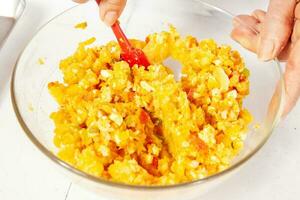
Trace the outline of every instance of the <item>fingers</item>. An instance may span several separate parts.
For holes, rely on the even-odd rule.
[[[300,93],[300,58],[299,54],[300,50],[300,40],[298,40],[295,44],[291,52],[287,63],[286,70],[284,76],[286,88],[286,103],[284,111],[284,116],[290,112],[290,111],[295,105],[299,97]]]
[[[240,15],[236,17],[235,17],[233,21],[234,28],[233,29],[231,33],[231,37],[245,48],[255,53],[257,52],[257,48],[258,42],[260,22],[255,18],[251,16],[245,15]]]
[[[236,16],[233,20],[233,22],[235,26],[239,25],[248,27],[250,29],[254,29],[252,30],[257,33],[261,32],[259,30],[260,21],[257,19],[251,16],[247,15],[240,15]]]
[[[103,21],[109,26],[113,25],[117,20],[120,16],[126,4],[126,0],[101,0],[100,12],[100,16]]]
[[[294,12],[296,1],[294,0],[271,0],[268,10],[265,17],[264,23],[259,40],[258,57],[262,60],[269,60],[274,58],[279,55],[281,51],[287,43],[291,34],[292,26],[294,18]]]
[[[89,0],[73,0],[74,2],[79,3],[84,3],[88,1]]]
[[[261,30],[263,26],[263,22],[266,14],[265,12],[260,10],[257,10],[252,13],[252,16],[242,15],[235,17],[233,21],[234,27],[231,34],[231,37],[245,48],[255,53],[258,53],[259,45],[259,39]],[[288,58],[293,46],[291,42],[289,42],[281,52],[278,56],[279,61],[287,61]]]
[[[295,105],[300,95],[300,56],[296,56],[300,50],[300,4],[296,5],[296,0],[288,0],[284,1],[280,0],[272,0],[267,13],[263,11],[259,10],[254,11],[251,16],[241,15],[235,18],[233,30],[231,34],[232,38],[251,51],[258,53],[258,57],[263,60],[269,60],[278,56],[279,59],[284,60],[288,60],[286,70],[284,77],[286,89],[286,103],[284,111],[285,116]],[[295,15],[296,20],[293,19]]]
[[[257,50],[258,35],[257,34],[253,32],[254,31],[248,28],[249,27],[241,26],[236,26],[231,33],[231,37],[245,48],[255,53]]]
[[[295,43],[300,37],[300,19],[297,19],[296,21],[295,19],[293,31],[291,38],[292,43]]]
[[[293,32],[291,38],[292,43],[294,43],[298,40],[300,39],[300,6],[299,2],[296,6],[294,16],[295,14],[295,18]]]
[[[100,18],[109,26],[113,25],[117,20],[120,16],[126,4],[126,0],[99,0],[101,5],[99,6],[100,8]],[[75,2],[80,3],[84,3],[88,1],[89,0],[72,0]]]

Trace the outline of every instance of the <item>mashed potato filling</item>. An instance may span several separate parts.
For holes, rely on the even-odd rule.
[[[219,46],[211,39],[199,41],[191,36],[184,37],[180,36],[176,29],[171,27],[169,31],[149,35],[145,41],[131,40],[134,46],[143,49],[151,64],[147,70],[143,67],[135,66],[131,68],[120,57],[121,50],[117,42],[112,41],[102,46],[86,47],[95,41],[94,37],[80,44],[74,54],[60,62],[60,66],[65,82],[51,82],[48,87],[51,94],[59,105],[58,110],[50,115],[55,124],[54,143],[58,149],[58,156],[62,159],[78,169],[95,176],[113,181],[139,185],[165,185],[185,182],[203,178],[228,168],[232,160],[242,149],[248,126],[252,119],[251,115],[243,106],[243,100],[249,92],[249,72],[238,52],[225,45]],[[181,63],[182,67],[182,75],[180,80],[176,81],[173,73],[168,67],[163,65],[163,61],[170,57]]]

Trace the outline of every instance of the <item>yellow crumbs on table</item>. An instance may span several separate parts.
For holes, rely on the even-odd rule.
[[[28,110],[31,112],[35,111],[34,110],[33,106],[30,102],[28,105]]]
[[[74,27],[77,29],[83,29],[83,30],[87,28],[88,25],[87,22],[83,22],[76,24]]]
[[[39,66],[40,65],[44,65],[45,63],[45,59],[43,58],[39,58],[38,61]]]
[[[198,40],[191,36],[184,37],[180,36],[176,29],[171,27],[170,31],[166,31],[149,35],[145,41],[131,40],[134,46],[143,49],[151,64],[146,71],[144,67],[135,66],[131,68],[120,58],[121,50],[117,42],[112,41],[102,46],[86,47],[95,40],[94,38],[79,44],[78,48],[74,54],[60,62],[60,68],[64,78],[64,82],[51,82],[48,86],[51,94],[59,105],[58,111],[52,113],[51,118],[55,125],[54,143],[58,150],[58,156],[76,168],[97,177],[113,181],[139,185],[166,185],[180,183],[200,179],[219,172],[229,167],[231,162],[243,147],[243,141],[246,135],[252,117],[248,110],[243,107],[243,99],[249,94],[249,72],[238,52],[225,45],[218,45],[213,39]],[[183,76],[180,81],[175,80],[173,72],[161,63],[170,57],[181,63]]]

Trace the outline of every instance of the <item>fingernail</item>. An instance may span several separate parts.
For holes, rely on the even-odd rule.
[[[104,18],[104,22],[109,26],[113,25],[116,21],[118,17],[118,15],[116,11],[110,11],[106,13]]]
[[[275,57],[276,53],[275,44],[273,40],[261,40],[260,43],[259,47],[258,58],[263,61],[267,61],[273,59]]]

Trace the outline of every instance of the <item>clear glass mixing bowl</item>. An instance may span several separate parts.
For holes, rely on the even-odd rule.
[[[245,101],[245,105],[255,117],[254,123],[260,123],[260,129],[250,128],[244,149],[234,161],[229,169],[198,181],[176,185],[159,187],[133,186],[110,182],[96,178],[74,168],[58,158],[54,155],[55,148],[52,142],[54,126],[48,115],[58,107],[48,92],[47,86],[48,82],[63,79],[58,67],[59,61],[74,52],[79,42],[94,36],[98,39],[95,45],[103,44],[115,38],[110,29],[100,22],[98,15],[98,9],[93,1],[70,9],[57,16],[40,29],[27,46],[18,60],[12,79],[11,91],[14,109],[20,123],[28,137],[38,149],[50,159],[52,163],[64,172],[72,177],[73,181],[97,192],[102,196],[120,199],[144,199],[173,199],[189,199],[199,196],[215,185],[227,178],[260,149],[269,137],[280,116],[283,103],[284,89],[280,68],[277,61],[259,62],[255,55],[242,48],[229,37],[232,27],[232,15],[225,11],[198,0],[130,0],[120,21],[124,30],[129,37],[143,39],[150,33],[168,29],[168,24],[173,24],[182,35],[191,34],[199,39],[212,38],[221,44],[228,44],[241,53],[251,73],[251,85],[250,94]],[[73,25],[87,20],[88,26],[86,30],[75,29]],[[41,65],[37,62],[41,58],[45,60],[45,64]]]

